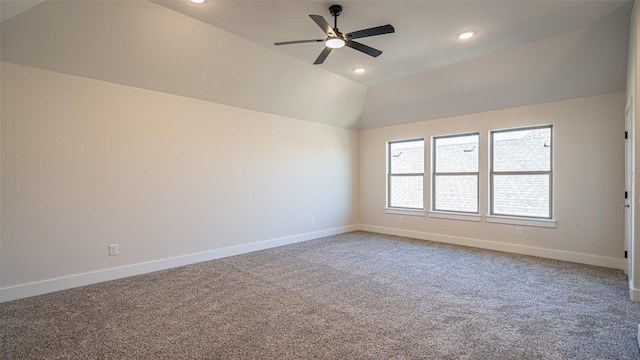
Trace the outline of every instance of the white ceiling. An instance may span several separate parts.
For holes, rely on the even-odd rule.
[[[14,0],[0,0],[0,21],[3,21],[12,17],[33,7],[43,2],[45,0],[22,0],[18,1]]]
[[[322,48],[320,43],[274,46],[279,41],[323,38],[323,33],[307,15],[318,14],[333,22],[327,8],[335,1],[237,1],[208,0],[199,5],[183,0],[70,0],[25,1],[0,0],[2,60],[19,64],[189,97],[316,122],[363,129],[452,116],[517,106],[621,91],[625,88],[631,2],[610,0],[522,1],[339,1],[345,10],[338,20],[340,31],[347,32],[387,24],[395,26],[396,33],[360,39],[362,43],[383,50],[381,57],[373,58],[349,48],[333,51],[322,65],[312,65]],[[456,35],[467,28],[477,30],[477,37],[467,41],[457,40]],[[351,70],[360,66],[367,68],[366,74],[356,75]]]
[[[327,7],[335,3],[343,5],[343,13],[338,18],[338,26],[343,33],[386,24],[394,25],[395,33],[359,39],[361,43],[383,50],[381,57],[373,58],[352,49],[334,50],[321,67],[367,85],[377,84],[474,58],[507,48],[546,38],[592,25],[625,6],[625,1],[538,0],[494,1],[479,0],[471,1],[361,1],[343,0],[321,1],[226,1],[208,0],[201,4],[194,4],[188,1],[162,0],[152,1],[261,45],[312,64],[323,48],[323,43],[300,44],[275,47],[274,42],[294,40],[321,39],[325,37],[320,28],[309,18],[309,14],[322,15],[331,25],[334,21]],[[457,40],[457,35],[468,28],[477,31],[477,36],[467,41]],[[369,70],[363,75],[354,74],[352,69],[361,66]]]

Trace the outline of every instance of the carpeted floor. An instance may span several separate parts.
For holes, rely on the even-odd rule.
[[[640,304],[629,301],[626,277],[622,271],[362,232],[345,234],[277,248],[0,304],[0,359],[397,359],[640,359],[636,337],[640,316]]]

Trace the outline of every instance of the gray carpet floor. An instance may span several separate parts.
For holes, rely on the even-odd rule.
[[[0,358],[5,359],[640,359],[636,337],[640,316],[640,304],[629,301],[626,275],[617,270],[362,232],[355,232],[286,246],[0,304]]]

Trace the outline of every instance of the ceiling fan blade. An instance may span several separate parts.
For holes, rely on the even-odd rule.
[[[322,16],[318,15],[309,15],[310,18],[330,37],[335,37],[337,36],[335,32],[328,22]]]
[[[317,58],[314,63],[314,65],[322,64],[332,50],[332,48],[327,47],[326,46]]]
[[[385,25],[357,31],[346,34],[346,38],[356,39],[360,38],[373,36],[390,33],[394,33],[395,31],[394,27],[389,24]]]
[[[277,46],[282,45],[286,45],[304,43],[308,43],[323,42],[326,40],[322,39],[315,39],[311,40],[301,40],[293,41],[279,42],[273,44]]]
[[[382,54],[382,51],[379,50],[355,41],[350,41],[346,43],[346,46],[354,49],[364,53],[373,57],[376,57]]]

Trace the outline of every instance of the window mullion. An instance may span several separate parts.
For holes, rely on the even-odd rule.
[[[434,173],[435,176],[445,176],[470,175],[477,175],[480,173],[478,172],[444,172],[440,173]]]
[[[493,172],[493,174],[498,175],[511,175],[515,176],[520,175],[542,175],[551,174],[551,171],[495,171],[497,172]]]
[[[424,176],[424,173],[401,173],[399,174],[390,174],[390,176],[398,177],[407,176]]]

